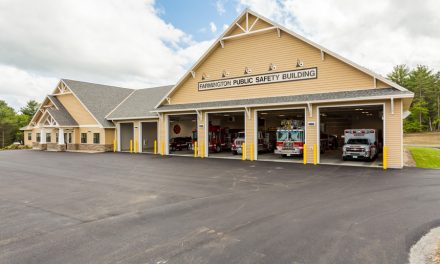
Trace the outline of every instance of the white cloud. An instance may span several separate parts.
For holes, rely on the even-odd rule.
[[[215,4],[216,5],[216,9],[219,15],[223,15],[226,11],[224,5],[225,5],[225,1],[223,0],[217,0]]]
[[[394,65],[403,63],[413,66],[420,64],[425,64],[440,71],[440,42],[440,16],[436,13],[440,6],[440,2],[433,0],[416,2],[409,0],[392,0],[388,1],[374,0],[366,2],[343,0],[330,1],[318,0],[294,0],[276,1],[254,0],[239,0],[236,10],[241,10],[245,7],[249,7],[253,10],[286,26],[296,32],[364,66],[384,75],[391,71]]]
[[[139,88],[154,85],[174,83],[201,54],[209,46],[208,42],[198,43],[192,40],[191,36],[170,24],[165,22],[158,16],[153,0],[134,0],[130,1],[114,0],[79,1],[69,0],[43,0],[37,1],[15,0],[2,0],[0,4],[0,88],[1,97],[13,98],[10,103],[17,108],[29,99],[40,99],[41,95],[48,93],[53,89],[54,81],[60,78],[67,78]]]
[[[216,33],[217,29],[217,27],[215,23],[214,22],[210,22],[209,24],[210,28],[210,30],[212,33]]]

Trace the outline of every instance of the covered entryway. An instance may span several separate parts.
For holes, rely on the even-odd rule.
[[[208,157],[235,158],[240,159],[242,154],[242,145],[245,141],[245,111],[239,111],[237,112],[223,112],[207,113],[207,125],[208,131],[205,142],[207,142],[204,148],[208,148]]]
[[[168,154],[191,156],[189,155],[194,155],[193,145],[196,140],[197,142],[197,114],[183,114],[179,115],[168,115]]]
[[[375,105],[360,105],[342,106],[318,107],[319,119],[319,126],[316,128],[319,129],[318,159],[320,164],[331,164],[360,166],[375,167],[382,166],[382,148],[384,144],[383,139],[384,118],[383,104],[377,104]]]
[[[273,161],[303,162],[303,147],[305,143],[306,134],[305,127],[305,108],[289,108],[291,109],[269,110],[256,110],[257,128],[254,145],[259,147],[254,151],[258,160]]]
[[[140,148],[141,152],[148,153],[153,153],[154,151],[154,146],[156,141],[156,148],[157,146],[157,140],[158,130],[157,121],[151,121],[149,122],[141,122],[140,125],[141,131],[140,136],[141,134],[140,144],[141,144]]]
[[[133,139],[134,141],[134,125],[131,121],[130,123],[119,123],[120,129],[119,128],[120,134],[119,132],[120,137],[119,140],[120,147],[120,151],[130,151],[130,141],[132,145],[133,143],[134,145]]]

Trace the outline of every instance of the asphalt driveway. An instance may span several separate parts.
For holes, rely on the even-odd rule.
[[[32,151],[2,151],[0,155],[0,263],[405,263],[410,246],[432,227],[440,225],[440,171],[413,169],[383,171],[379,169],[263,162],[245,162],[237,160],[197,159],[186,157],[164,157],[148,155],[59,153]]]

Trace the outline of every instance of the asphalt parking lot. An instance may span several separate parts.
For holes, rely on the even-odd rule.
[[[393,170],[384,171],[374,168],[319,166],[297,164],[214,159],[195,159],[188,157],[164,157],[149,155],[60,153],[32,151],[2,151],[0,155],[0,263],[406,263],[409,249],[428,229],[440,225],[440,171],[415,169]]]

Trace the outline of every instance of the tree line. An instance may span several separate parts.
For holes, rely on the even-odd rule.
[[[17,112],[11,107],[3,100],[0,100],[0,149],[10,145],[14,142],[18,142],[23,143],[23,132],[19,129],[25,126],[29,123],[31,119],[38,109],[39,105],[35,100],[31,100],[23,107]]]
[[[411,113],[404,121],[404,132],[440,131],[440,72],[436,72],[428,67],[420,64],[411,70],[407,65],[396,65],[391,73],[387,75],[389,79],[406,88],[414,93],[414,98],[410,108]]]

